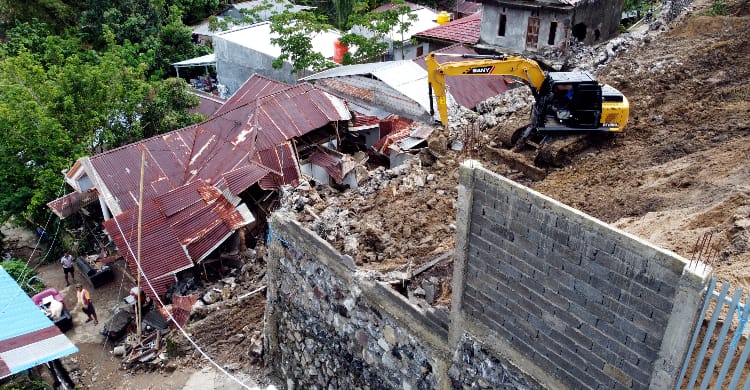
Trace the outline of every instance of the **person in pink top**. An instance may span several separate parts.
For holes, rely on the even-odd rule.
[[[82,309],[83,312],[88,315],[87,323],[93,320],[95,325],[98,324],[98,319],[89,293],[86,289],[85,290],[79,282],[76,285],[78,304]]]

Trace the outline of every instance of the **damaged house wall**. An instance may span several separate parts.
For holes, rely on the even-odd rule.
[[[338,253],[326,242],[283,214],[273,213],[270,225],[267,273],[269,279],[267,295],[265,323],[265,337],[266,363],[274,372],[296,388],[389,388],[424,389],[447,388],[447,363],[450,359],[447,342],[447,315],[423,310],[412,305],[401,295],[356,268],[351,258]]]
[[[554,51],[566,51],[569,40],[573,39],[588,45],[599,43],[615,36],[619,33],[619,29],[623,0],[607,1],[596,0],[562,1],[526,1],[482,0],[483,5],[480,35],[480,46],[488,46],[500,48],[505,52],[509,51],[539,53]]]
[[[487,170],[475,161],[467,161],[460,167],[457,225],[450,321],[432,311],[420,309],[376,279],[373,271],[358,270],[350,257],[339,254],[332,246],[285,214],[275,213],[270,224],[265,339],[267,365],[278,375],[303,388],[494,388],[559,389],[598,388],[666,389],[671,386],[689,343],[689,337],[698,314],[710,269],[659,248]]]

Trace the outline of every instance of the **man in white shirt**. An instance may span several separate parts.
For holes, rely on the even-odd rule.
[[[70,282],[68,280],[68,274],[70,273],[72,277],[72,280],[75,284],[74,264],[73,257],[66,250],[61,258],[61,262],[63,269],[66,282],[66,286],[70,286]]]

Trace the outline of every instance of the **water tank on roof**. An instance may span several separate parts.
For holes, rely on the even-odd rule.
[[[437,15],[436,19],[436,23],[440,25],[446,24],[446,23],[450,22],[451,18],[450,13],[449,15],[446,11],[442,11]]]

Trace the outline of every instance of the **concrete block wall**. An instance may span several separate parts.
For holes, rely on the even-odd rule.
[[[267,269],[268,284],[265,331],[266,363],[277,376],[287,380],[289,388],[320,389],[449,389],[447,373],[450,357],[447,341],[448,331],[447,316],[424,311],[412,305],[402,296],[357,270],[351,258],[338,253],[325,241],[282,214],[277,213],[272,216]]]
[[[668,388],[687,348],[689,334],[700,304],[707,277],[690,271],[685,259],[610,227],[599,221],[483,168],[474,160],[461,165],[450,337],[452,349],[461,350],[473,338],[506,364],[515,366],[527,375],[526,380],[546,388],[604,388],[627,389]],[[484,377],[492,386],[502,385]]]
[[[256,73],[272,79],[292,84],[296,83],[297,77],[292,71],[291,64],[285,63],[281,69],[275,69],[271,66],[275,58],[222,38],[220,34],[213,37],[214,50],[216,57],[216,62],[217,82],[226,86],[230,95],[237,91],[245,82],[251,76]]]

